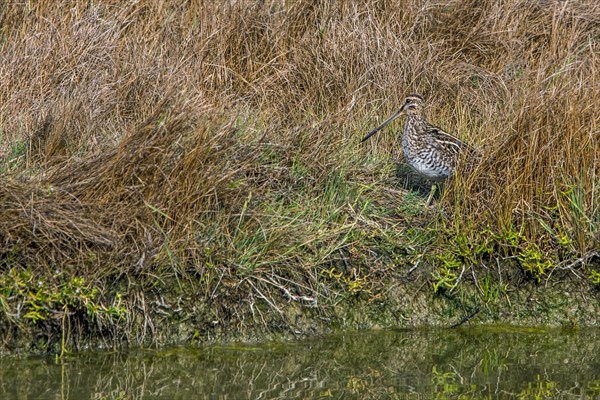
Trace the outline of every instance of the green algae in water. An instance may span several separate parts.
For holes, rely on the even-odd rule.
[[[535,328],[477,327],[448,330],[362,331],[300,341],[246,345],[240,344],[113,353],[84,353],[70,356],[60,362],[54,358],[0,359],[0,399],[70,398],[77,399],[223,399],[354,398],[359,399],[418,398],[594,398],[600,395],[600,330],[593,329],[571,332]]]

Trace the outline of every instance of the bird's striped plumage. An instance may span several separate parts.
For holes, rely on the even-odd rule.
[[[419,94],[412,94],[406,98],[401,108],[377,128],[368,133],[362,141],[366,140],[382,129],[402,114],[406,114],[406,121],[403,132],[401,146],[407,163],[418,173],[428,179],[436,181],[441,181],[454,175],[458,158],[464,152],[472,152],[471,147],[442,129],[428,122],[423,113],[424,100]]]

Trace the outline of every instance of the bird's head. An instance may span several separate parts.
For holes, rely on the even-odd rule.
[[[424,100],[419,94],[410,94],[404,101],[400,110],[401,113],[405,113],[407,115],[412,115],[421,114],[422,110],[423,110]]]
[[[421,115],[423,107],[424,99],[418,94],[410,94],[404,101],[400,109],[386,120],[379,126],[368,133],[361,141],[362,143],[385,127],[394,120],[403,114],[410,115]]]

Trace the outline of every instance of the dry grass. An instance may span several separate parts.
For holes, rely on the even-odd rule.
[[[488,0],[323,2],[297,1],[147,2],[7,2],[0,6],[1,33],[0,84],[0,154],[2,169],[0,196],[0,269],[5,273],[13,268],[28,269],[47,278],[59,267],[105,287],[125,276],[143,276],[150,280],[174,277],[197,280],[206,299],[219,293],[264,301],[277,310],[276,292],[284,298],[306,302],[327,301],[319,287],[324,276],[342,285],[334,293],[375,289],[400,255],[410,257],[415,244],[406,240],[415,225],[429,219],[390,176],[390,152],[399,142],[390,130],[367,146],[357,144],[365,131],[393,110],[407,93],[417,91],[430,100],[430,119],[484,150],[485,158],[471,174],[457,177],[442,200],[444,235],[450,232],[465,246],[449,249],[470,263],[467,251],[478,257],[519,257],[525,269],[539,277],[564,264],[588,275],[585,265],[598,249],[600,146],[600,6],[596,1],[510,0],[502,2]],[[20,301],[17,294],[9,292],[7,303]]]

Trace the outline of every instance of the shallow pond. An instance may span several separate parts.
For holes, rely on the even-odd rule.
[[[54,357],[8,358],[0,359],[0,399],[296,399],[340,399],[521,398],[525,399],[564,398],[600,398],[600,330],[582,330],[568,333],[556,330],[476,327],[447,330],[418,330],[362,331],[293,342],[132,351],[120,353],[84,353],[68,356],[62,362]]]

